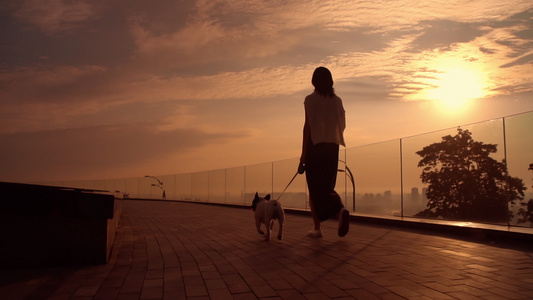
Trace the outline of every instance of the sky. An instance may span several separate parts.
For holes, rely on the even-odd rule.
[[[348,148],[386,141],[506,116],[533,110],[533,2],[513,0],[425,1],[403,0],[392,1],[206,0],[111,1],[95,0],[0,0],[0,181],[36,182],[41,181],[107,179],[186,173],[234,167],[300,157],[304,116],[303,99],[312,92],[311,77],[315,67],[324,66],[332,71],[337,94],[343,99],[347,122],[345,138]]]

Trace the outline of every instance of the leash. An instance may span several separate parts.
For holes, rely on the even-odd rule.
[[[291,184],[299,173],[298,170],[296,173],[285,188],[280,195],[279,195],[277,200],[279,200],[283,194]]]

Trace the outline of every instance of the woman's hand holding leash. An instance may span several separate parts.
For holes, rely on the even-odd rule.
[[[303,174],[305,171],[305,164],[302,162],[299,163],[299,164],[297,173],[299,174]]]

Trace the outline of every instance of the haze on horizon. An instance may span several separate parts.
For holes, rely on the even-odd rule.
[[[533,3],[529,1],[476,0],[472,1],[305,1],[286,0],[256,1],[126,1],[6,0],[0,9],[0,146],[0,181],[43,181],[141,177],[147,174],[175,174],[231,167],[292,158],[300,156],[304,97],[312,92],[311,75],[316,66],[327,66],[333,73],[337,93],[343,100],[347,116],[346,144],[348,148],[414,135],[533,110]]]

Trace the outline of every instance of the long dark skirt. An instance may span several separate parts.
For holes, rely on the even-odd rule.
[[[333,217],[339,213],[340,209],[344,207],[341,200],[340,196],[335,192],[335,188],[338,169],[339,145],[334,143],[321,143],[314,145],[310,142],[307,148],[306,163],[306,178],[309,191],[314,210],[318,217],[319,221],[324,221]]]

